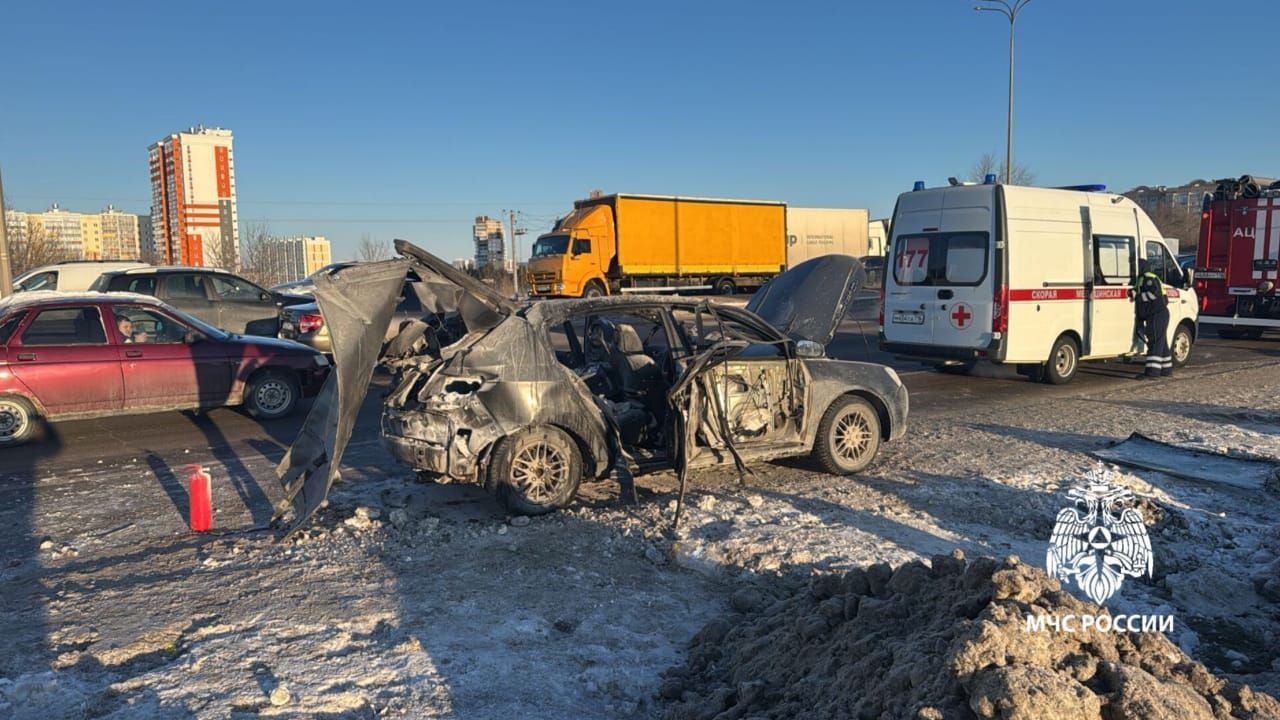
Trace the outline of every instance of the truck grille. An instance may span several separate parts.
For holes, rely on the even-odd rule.
[[[553,283],[556,279],[556,272],[534,272],[529,274],[533,283]]]

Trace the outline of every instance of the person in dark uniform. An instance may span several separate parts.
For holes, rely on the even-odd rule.
[[[1143,261],[1141,274],[1136,278],[1131,293],[1131,299],[1135,304],[1137,332],[1146,339],[1147,351],[1144,375],[1139,375],[1138,379],[1173,376],[1173,367],[1167,332],[1170,318],[1165,287],[1159,276],[1149,269],[1147,262]]]

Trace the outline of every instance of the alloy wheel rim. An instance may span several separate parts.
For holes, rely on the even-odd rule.
[[[568,460],[560,450],[545,442],[538,442],[529,445],[520,450],[512,462],[512,481],[531,502],[545,503],[554,501],[569,480],[569,467]]]
[[[861,412],[855,410],[848,412],[841,417],[833,429],[834,441],[833,445],[841,459],[850,463],[859,461],[866,453],[872,440],[870,424]]]
[[[255,391],[255,400],[259,408],[270,414],[278,413],[288,404],[291,394],[290,388],[283,382],[276,380],[269,380],[259,385]]]

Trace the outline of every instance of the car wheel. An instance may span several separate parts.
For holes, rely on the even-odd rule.
[[[1217,333],[1220,338],[1227,339],[1241,339],[1245,337],[1245,331],[1241,329],[1228,327],[1222,327],[1217,329]]]
[[[737,292],[737,287],[734,281],[729,278],[720,278],[714,285],[714,290],[715,294],[724,296],[733,295]]]
[[[37,415],[32,405],[24,399],[19,397],[2,397],[0,401],[0,446],[13,446],[22,444],[30,440],[35,431],[36,419]]]
[[[1074,340],[1068,336],[1062,335],[1054,344],[1044,370],[1044,381],[1050,384],[1059,385],[1069,383],[1074,377],[1079,367],[1079,350]]]
[[[245,391],[245,407],[251,416],[261,419],[275,419],[289,415],[296,407],[300,395],[297,380],[289,374],[281,371],[266,371],[259,373],[252,378]]]
[[[824,415],[817,430],[812,456],[820,467],[830,473],[838,475],[848,475],[865,469],[875,459],[881,440],[881,427],[879,415],[867,400],[847,394],[833,402]]]
[[[596,279],[588,282],[583,291],[582,298],[599,298],[605,295],[604,287]]]
[[[1262,338],[1263,334],[1263,328],[1253,327],[1255,328],[1249,328],[1244,331],[1244,338],[1251,340],[1257,340]]]
[[[540,515],[568,505],[576,495],[582,476],[582,462],[574,441],[560,429],[549,426],[541,426],[500,439],[494,448],[487,470],[486,486],[510,513],[524,515]]]
[[[1193,338],[1190,328],[1185,325],[1179,325],[1175,332],[1170,348],[1173,367],[1180,368],[1186,364],[1190,356],[1193,344]]]

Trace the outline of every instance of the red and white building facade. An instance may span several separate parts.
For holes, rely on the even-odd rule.
[[[234,270],[239,266],[239,236],[231,130],[201,126],[165,137],[148,148],[152,194],[151,218],[157,261],[165,264],[196,266],[221,266]]]

